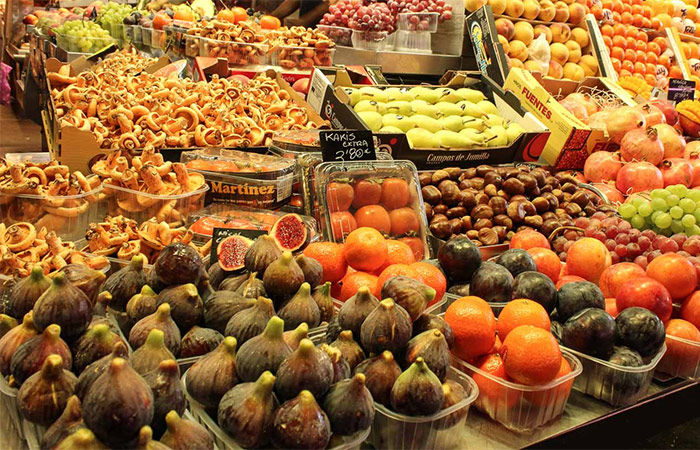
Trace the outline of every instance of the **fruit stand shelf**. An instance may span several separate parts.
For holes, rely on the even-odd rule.
[[[606,440],[605,447],[615,448],[624,443],[634,445],[635,439],[643,438],[668,428],[666,420],[672,420],[671,415],[676,415],[676,420],[683,415],[688,416],[690,406],[684,408],[677,406],[700,394],[700,386],[697,382],[677,379],[662,384],[655,380],[650,385],[648,394],[636,404],[615,409],[606,403],[577,391],[572,391],[564,413],[559,419],[530,433],[516,433],[508,430],[473,408],[469,412],[466,431],[469,437],[470,447],[485,450],[508,448],[542,447],[553,448],[587,448]],[[641,416],[638,420],[632,420],[632,414],[636,419]]]
[[[458,70],[461,66],[461,56],[453,55],[424,54],[384,51],[374,51],[357,49],[350,47],[338,46],[334,59],[334,64],[355,65],[380,65],[384,74],[427,75],[442,76],[447,70]]]

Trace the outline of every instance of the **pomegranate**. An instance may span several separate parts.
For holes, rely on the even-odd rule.
[[[694,180],[694,169],[692,164],[687,160],[680,158],[671,158],[663,161],[660,166],[664,183],[664,187],[677,184],[682,184],[687,187],[691,187]]]
[[[692,142],[686,147],[685,158],[691,165],[693,168],[693,180],[691,183],[691,187],[700,187],[700,145],[694,145],[689,153],[688,149],[692,146],[690,145],[696,143],[700,144],[700,140]]]
[[[663,177],[661,171],[654,165],[644,160],[639,162],[631,162],[624,165],[622,169],[618,172],[616,180],[616,186],[618,190],[624,194],[627,194],[653,190],[651,189],[663,188]]]
[[[665,116],[661,109],[648,102],[637,105],[635,108],[641,112],[644,116],[646,121],[646,125],[650,127],[656,125],[661,124],[666,122]]]
[[[663,113],[665,117],[665,123],[671,125],[675,125],[678,121],[678,114],[673,103],[667,100],[659,99],[652,99],[649,103],[660,109]]]
[[[600,182],[612,180],[616,178],[618,171],[622,168],[623,163],[618,152],[597,151],[591,154],[587,159],[584,165],[584,177],[591,182]]]
[[[625,161],[647,161],[657,166],[663,160],[664,154],[664,148],[658,136],[657,130],[651,127],[634,129],[625,134],[620,144],[620,154]]]
[[[575,103],[579,103],[586,108],[588,116],[590,116],[598,112],[598,108],[596,104],[591,99],[588,95],[579,92],[575,92],[566,96],[564,100],[571,100]]]
[[[593,129],[606,130],[606,123],[608,118],[610,114],[609,111],[599,111],[589,116],[588,122],[588,126]]]
[[[623,194],[615,187],[615,183],[616,182],[612,181],[607,183],[594,183],[593,186],[597,188],[605,194],[608,199],[611,203],[623,203],[625,199]]]
[[[572,99],[565,99],[559,102],[565,108],[578,119],[585,123],[588,122],[588,112],[585,106]]]
[[[606,126],[607,132],[611,140],[616,143],[620,144],[624,136],[628,131],[639,128],[643,128],[646,124],[646,120],[641,112],[631,107],[626,106],[618,109],[613,113],[609,114]]]
[[[684,154],[685,159],[691,159],[700,157],[700,141],[692,141],[687,143]]]
[[[652,127],[657,130],[659,140],[662,142],[664,150],[664,158],[682,158],[686,147],[686,142],[683,136],[677,132],[675,128],[667,124],[659,124]]]

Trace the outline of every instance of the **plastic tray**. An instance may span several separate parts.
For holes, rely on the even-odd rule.
[[[615,406],[626,406],[636,403],[646,392],[651,382],[655,370],[666,351],[665,344],[651,361],[640,367],[626,367],[608,362],[582,353],[572,349],[565,348],[579,358],[583,367],[583,373],[575,379],[574,389]]]
[[[199,51],[201,56],[207,57],[226,58],[230,65],[239,67],[253,65],[266,65],[270,63],[269,50],[269,46],[264,44],[254,43],[245,43],[210,39],[200,37],[199,40],[200,47]]]
[[[518,432],[527,432],[535,429],[559,417],[563,412],[569,397],[574,380],[583,372],[582,364],[569,350],[562,349],[562,355],[569,363],[572,369],[570,373],[543,386],[528,386],[504,380],[482,371],[476,367],[452,355],[452,363],[454,367],[472,376],[479,376],[484,385],[500,394],[496,400],[481,392],[475,404],[476,408],[485,413],[491,418],[510,430]]]
[[[375,448],[400,450],[415,449],[426,449],[469,448],[466,439],[465,425],[470,406],[477,399],[479,392],[478,387],[471,377],[451,367],[447,375],[448,379],[455,381],[462,385],[468,393],[467,398],[456,404],[431,416],[408,416],[394,412],[380,404],[375,403],[376,412],[369,441]],[[458,422],[450,427],[448,420],[453,413],[463,413],[464,415]]]
[[[667,351],[656,368],[656,375],[663,374],[675,378],[685,378],[700,381],[700,342],[684,339],[666,334],[666,342],[667,350],[669,342],[673,343],[674,347],[680,348],[681,354],[673,354]]]
[[[424,53],[428,54],[432,53],[431,46],[431,33],[427,31],[404,31],[400,30],[395,32],[395,51],[418,53]]]
[[[334,48],[324,48],[285,46],[279,46],[271,52],[271,64],[275,66],[279,66],[286,71],[311,71],[314,66],[332,66],[335,52]]]
[[[205,195],[210,188],[206,184],[198,190],[181,194],[169,195],[153,195],[109,184],[103,184],[104,192],[107,196],[106,201],[107,213],[112,216],[121,215],[134,220],[140,224],[155,216],[159,221],[167,219],[166,212],[169,216],[171,210],[179,213],[179,220],[169,220],[170,224],[178,226],[186,224],[189,214],[202,208],[204,204]],[[87,227],[87,223],[81,228],[83,233]]]
[[[434,12],[408,12],[406,13],[399,13],[397,16],[397,29],[401,31],[422,31],[432,33],[437,32],[440,13]]]
[[[330,39],[338,45],[343,46],[352,46],[352,36],[353,30],[349,28],[331,25],[317,25],[316,29],[326,35]]]
[[[344,237],[350,230],[341,229],[343,223],[336,227],[335,234],[333,230],[326,192],[328,184],[335,181],[352,183],[364,179],[373,179],[400,178],[408,183],[409,191],[409,201],[406,207],[411,208],[417,217],[418,223],[418,232],[414,235],[423,242],[425,259],[430,256],[430,248],[428,244],[428,228],[422,196],[415,165],[410,161],[395,160],[391,161],[377,161],[324,162],[315,167],[316,191],[325,239],[335,242],[344,242]],[[354,208],[350,207],[350,212],[355,215]],[[395,235],[390,238],[398,238],[401,236]]]
[[[22,194],[18,195],[0,194],[0,219],[7,227],[17,222],[31,222],[39,229],[44,225],[48,231],[53,231],[62,239],[74,241],[84,238],[84,232],[90,223],[97,220],[99,211],[97,199],[103,188],[101,185],[91,191],[82,194],[69,196],[53,196]]]
[[[165,49],[166,39],[164,30],[159,30],[152,28],[151,31],[150,47],[158,49]]]
[[[192,58],[200,56],[201,52],[201,48],[200,39],[202,39],[198,36],[185,34],[184,36],[185,48],[185,55]]]
[[[388,32],[384,31],[373,31],[353,30],[351,38],[353,47],[359,49],[373,51],[383,51],[387,49],[388,43]]]
[[[137,25],[124,25],[124,37],[125,41],[130,42],[134,44],[142,44],[142,34],[141,27]]]
[[[78,44],[82,40],[90,41],[91,45],[89,51],[96,51],[109,45],[118,42],[112,37],[84,37],[72,36],[56,33],[56,42],[58,47],[68,52],[73,52],[82,53],[82,47]]]
[[[146,46],[151,47],[152,45],[152,40],[153,28],[149,28],[140,26],[139,27],[141,31],[141,40],[145,47]]]

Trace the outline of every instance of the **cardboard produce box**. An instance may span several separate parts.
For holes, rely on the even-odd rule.
[[[468,74],[460,72],[450,78],[449,83],[436,86],[425,86],[434,88],[447,87],[456,88],[469,87],[482,91],[488,99],[495,104],[501,117],[521,125],[526,130],[507,147],[468,148],[463,149],[411,148],[404,133],[374,133],[380,144],[379,148],[390,153],[394,159],[411,160],[419,170],[427,170],[450,166],[470,167],[482,164],[500,164],[516,162],[534,162],[538,160],[549,134],[547,127],[532,114],[522,109],[519,101],[514,95],[504,92],[486,77],[474,71]],[[316,70],[312,77],[308,99],[310,105],[325,119],[330,121],[332,127],[336,129],[369,129],[351,107],[349,97],[343,88],[348,87],[360,88],[366,85],[352,83],[350,76],[345,70],[332,71],[330,79],[327,75],[328,71]],[[381,85],[376,88],[404,88],[409,89],[416,86]]]

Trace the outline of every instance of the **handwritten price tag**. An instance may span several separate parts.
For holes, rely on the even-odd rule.
[[[376,160],[376,154],[374,144],[374,139],[371,131],[362,130],[320,131],[320,142],[322,150],[323,160],[327,162],[334,161],[342,161]]]

